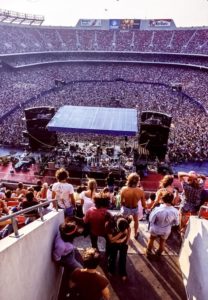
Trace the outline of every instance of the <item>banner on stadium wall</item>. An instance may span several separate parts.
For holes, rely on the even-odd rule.
[[[155,20],[150,20],[149,23],[150,27],[170,27],[171,25],[172,20],[170,19],[153,19]]]
[[[120,29],[124,29],[122,30],[129,29],[139,29],[140,27],[140,20],[136,19],[122,19],[120,23]]]
[[[120,20],[118,19],[110,19],[109,22],[109,28],[112,29],[119,29],[120,27]]]
[[[101,19],[81,19],[80,21],[80,25],[83,27],[100,27],[102,26],[102,22]]]
[[[109,28],[112,29],[119,29],[123,30],[134,29],[140,29],[140,20],[138,19],[113,19],[109,20]]]

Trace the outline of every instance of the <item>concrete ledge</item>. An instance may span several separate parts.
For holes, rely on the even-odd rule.
[[[188,299],[195,299],[206,300],[208,296],[208,284],[207,286],[208,270],[207,266],[208,264],[208,221],[197,217],[192,216],[189,221],[184,240],[181,250],[179,260],[183,277],[184,284],[186,289]]]
[[[64,219],[63,211],[53,211],[44,216],[44,223],[39,219],[26,226],[19,230],[20,236],[21,237],[17,238],[10,236],[0,241],[0,259],[1,263],[0,268],[0,286],[1,300],[15,299],[18,300],[28,299],[33,300],[41,299],[42,300],[57,299],[62,273],[62,269],[52,261],[52,255],[51,257],[53,241],[59,225]]]

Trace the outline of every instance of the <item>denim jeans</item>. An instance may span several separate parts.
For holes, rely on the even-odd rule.
[[[60,262],[63,267],[64,265],[64,267],[69,273],[73,272],[76,268],[83,268],[83,267],[80,262],[76,259],[75,255],[76,253],[77,255],[76,250],[72,250],[70,253],[65,256],[63,256],[62,255],[61,260]]]
[[[118,244],[114,243],[110,243],[109,245],[108,243],[108,254],[107,252],[108,258],[108,271],[113,274],[115,273],[117,255],[119,251],[119,256],[118,265],[119,273],[121,276],[125,276],[127,275],[126,270],[126,259],[127,255],[128,245],[124,243]]]

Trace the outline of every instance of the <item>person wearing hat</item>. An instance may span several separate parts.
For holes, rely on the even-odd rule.
[[[182,199],[180,211],[181,214],[180,219],[180,225],[182,233],[185,227],[187,222],[187,218],[185,217],[187,213],[191,215],[196,215],[200,207],[201,203],[201,198],[204,187],[206,176],[202,174],[198,174],[194,171],[191,171],[187,173],[185,172],[180,172],[178,173],[178,177],[182,185],[183,190],[183,194]]]
[[[53,257],[54,261],[60,263],[60,265],[64,266],[69,273],[73,272],[76,268],[82,268],[82,266],[80,262],[76,259],[75,254],[77,254],[76,248],[72,243],[74,238],[78,233],[78,229],[77,225],[73,222],[71,222],[65,223],[67,222],[60,224],[59,229],[59,231],[56,236],[54,241],[53,250]]]
[[[106,245],[106,252],[108,263],[108,269],[109,273],[113,275],[115,272],[117,256],[117,255],[119,251],[119,258],[118,262],[119,272],[120,275],[124,281],[127,279],[126,264],[126,260],[128,247],[128,243],[130,236],[130,234],[131,230],[129,225],[131,221],[131,218],[122,216],[123,215],[114,215],[116,216],[111,216],[105,225],[107,238]]]
[[[182,212],[188,212],[195,213],[199,210],[201,202],[201,194],[204,188],[204,184],[207,177],[201,174],[198,174],[194,171],[190,171],[189,173],[181,172],[178,173],[178,177],[182,185],[183,189],[183,199],[181,209]]]

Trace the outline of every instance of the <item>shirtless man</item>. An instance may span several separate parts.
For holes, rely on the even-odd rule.
[[[145,207],[146,209],[146,204],[144,192],[139,186],[140,176],[136,173],[132,173],[128,176],[126,186],[122,187],[120,194],[121,194],[121,202],[122,208],[121,206],[121,211],[124,216],[133,216],[134,222],[134,235],[135,239],[137,239],[139,235],[138,230],[139,225],[138,212],[138,204],[140,200],[144,209]]]

